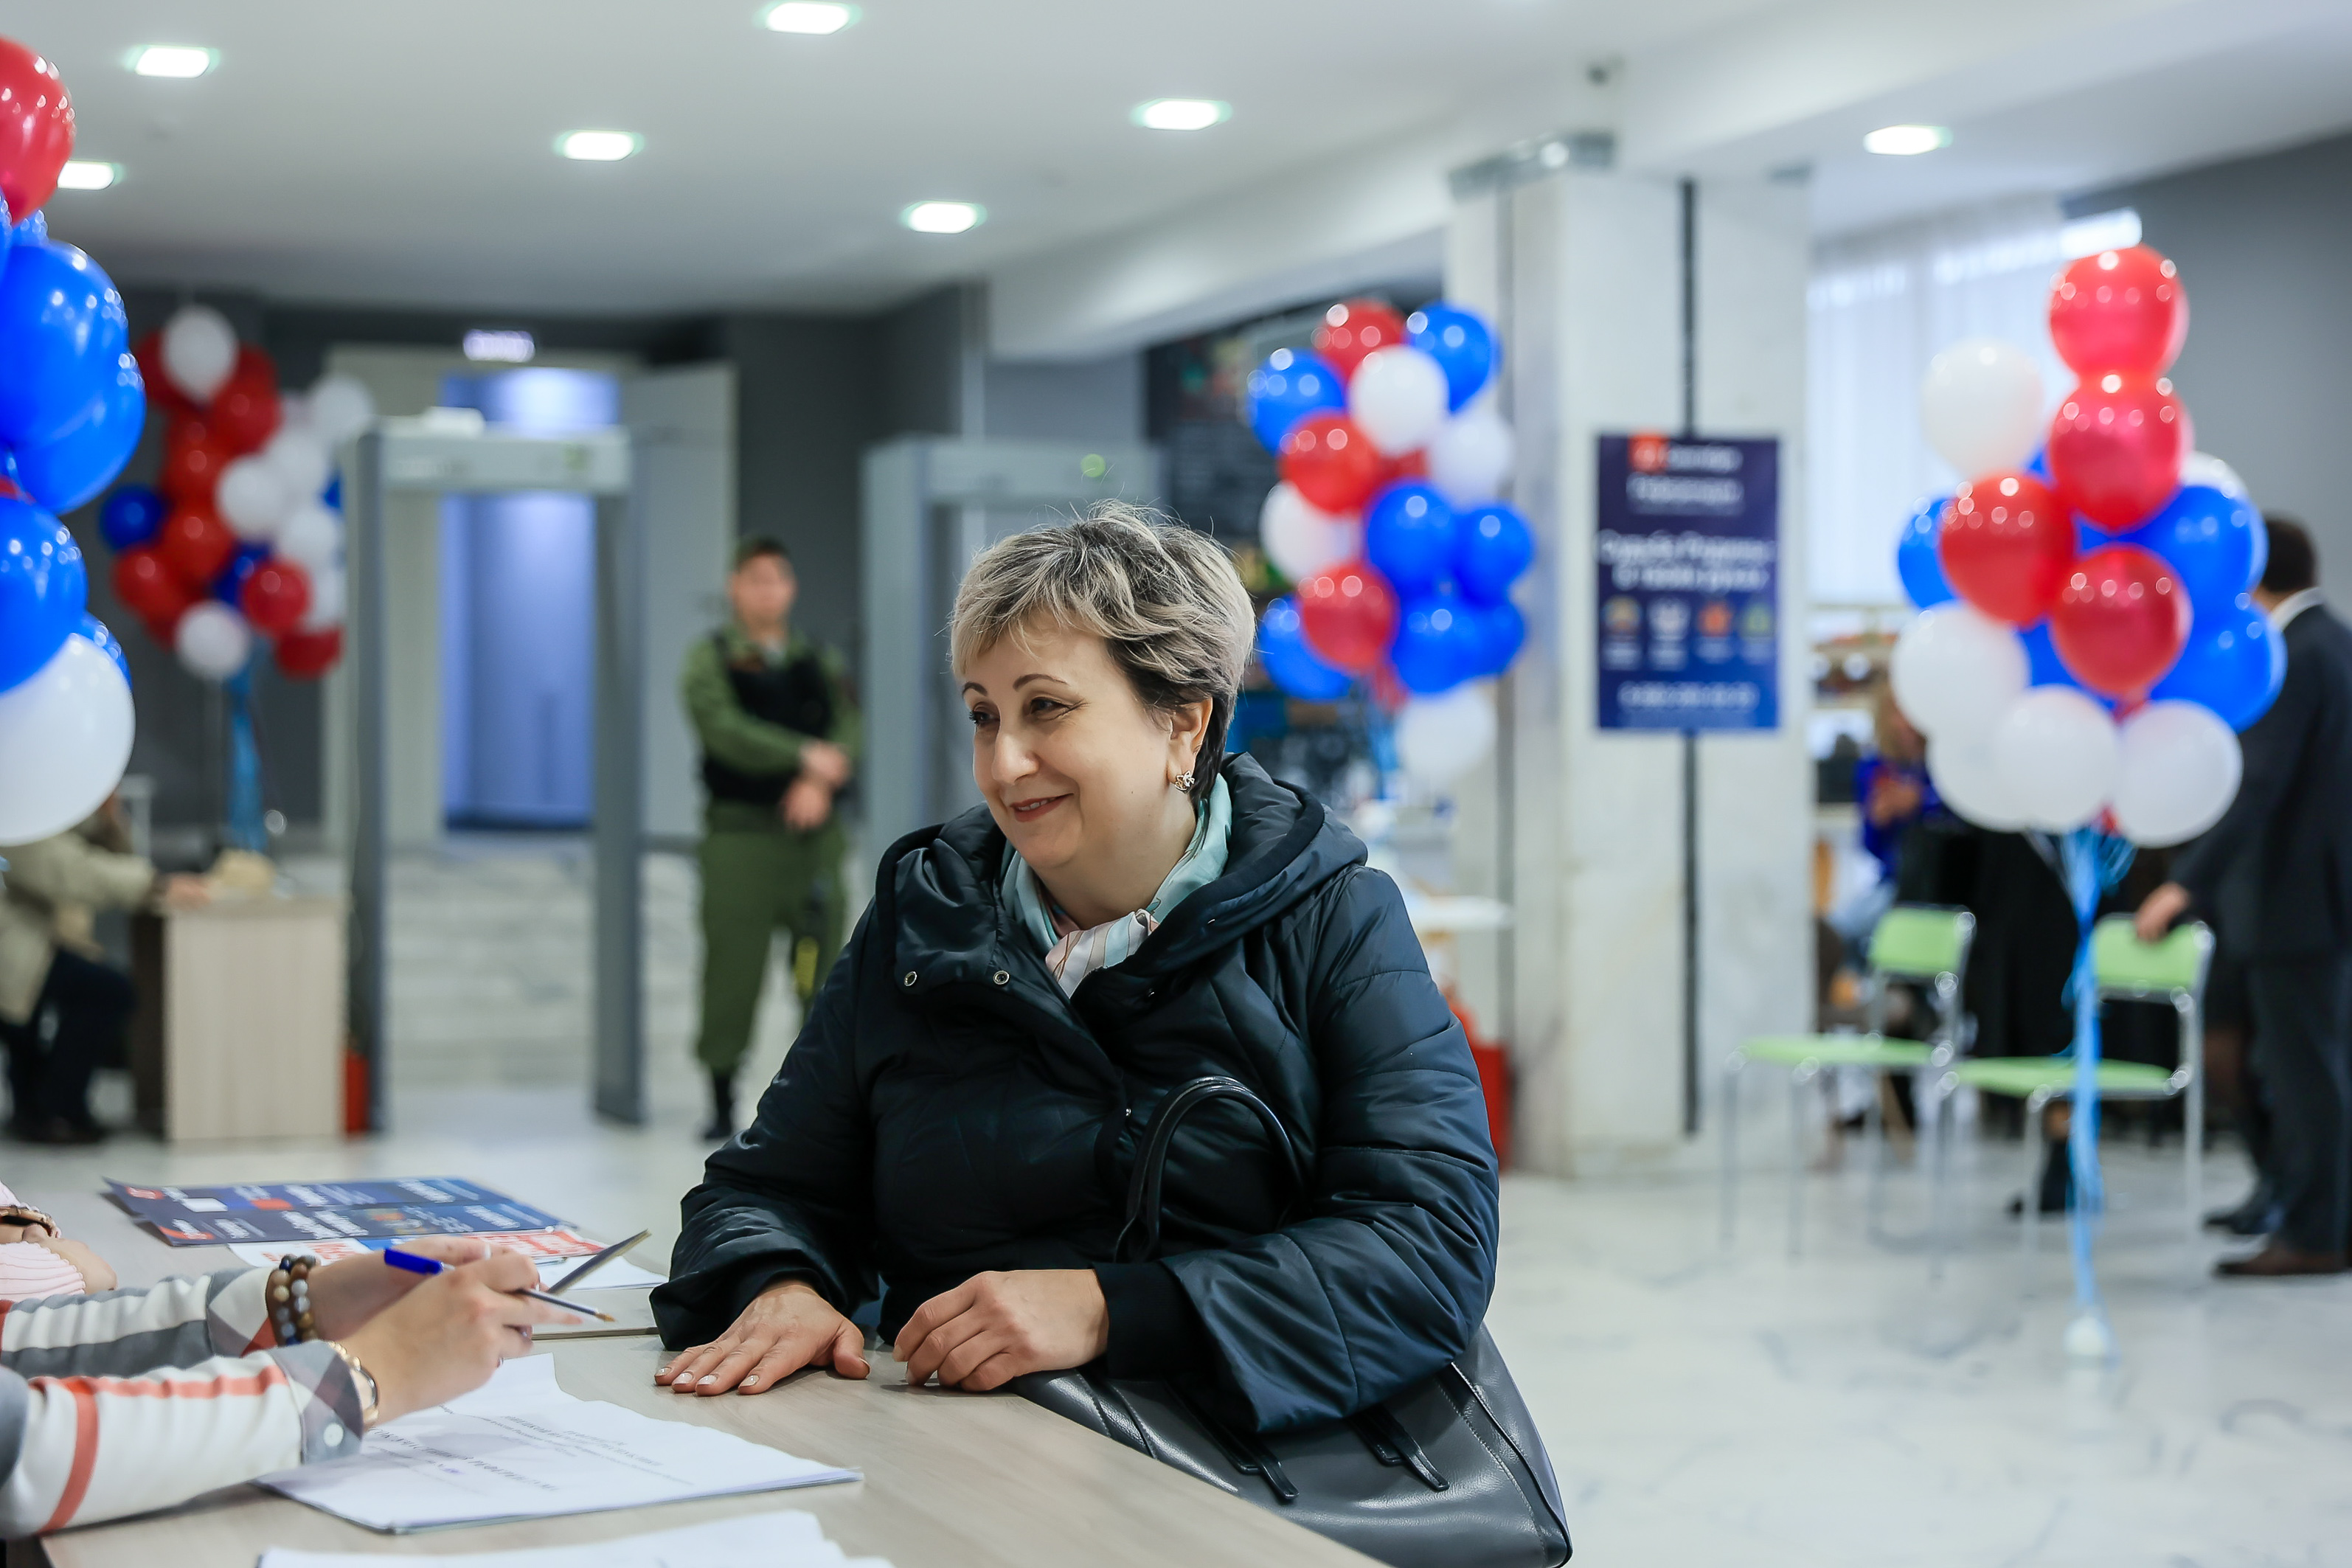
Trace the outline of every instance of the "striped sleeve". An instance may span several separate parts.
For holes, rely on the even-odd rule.
[[[151,1510],[279,1469],[356,1454],[361,1441],[359,1393],[341,1356],[321,1342],[269,1350],[262,1295],[267,1273],[253,1269],[166,1282],[152,1289],[0,1306],[0,1537],[16,1537]]]

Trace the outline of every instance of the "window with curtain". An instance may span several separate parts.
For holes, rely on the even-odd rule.
[[[1816,606],[1879,606],[1903,603],[1893,554],[1901,523],[1924,498],[1948,493],[1960,480],[1928,447],[1919,427],[1917,390],[1933,355],[1963,338],[1993,336],[2022,346],[2040,362],[2052,410],[2073,382],[2049,343],[2045,311],[2051,277],[2064,258],[2137,242],[2138,216],[2127,209],[2067,223],[2054,197],[2006,202],[1823,242],[1817,247],[1809,297],[1808,421],[1811,595]]]

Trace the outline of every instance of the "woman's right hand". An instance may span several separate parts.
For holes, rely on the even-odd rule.
[[[530,1353],[531,1324],[581,1321],[561,1310],[511,1292],[539,1287],[539,1274],[530,1258],[516,1251],[499,1251],[478,1262],[449,1268],[419,1283],[341,1342],[377,1382],[380,1424],[469,1392],[489,1380],[501,1360]]]
[[[93,1295],[114,1289],[118,1282],[116,1274],[105,1260],[85,1244],[76,1240],[36,1234],[26,1238],[58,1255],[74,1267],[83,1279],[86,1292]]]
[[[787,1281],[761,1293],[717,1341],[682,1350],[655,1374],[655,1381],[680,1393],[711,1395],[735,1391],[749,1394],[764,1391],[807,1366],[825,1365],[843,1376],[864,1379],[870,1369],[864,1352],[864,1331],[803,1281]]]

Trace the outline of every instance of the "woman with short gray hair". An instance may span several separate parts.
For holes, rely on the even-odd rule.
[[[1251,606],[1228,557],[1205,537],[1108,503],[1077,521],[1000,541],[972,563],[950,628],[983,806],[898,842],[883,855],[874,900],[748,1131],[710,1157],[655,1310],[673,1357],[656,1376],[683,1394],[759,1393],[811,1363],[866,1376],[865,1333],[851,1319],[880,1295],[880,1325],[912,1379],[975,1390],[1100,1361],[1110,1375],[1180,1379],[1246,1429],[1269,1430],[1347,1416],[1431,1375],[1470,1345],[1492,1292],[1497,1182],[1482,1094],[1464,1035],[1429,976],[1396,888],[1319,804],[1223,746],[1252,639]],[[1156,1131],[1168,1135],[1154,1256],[1129,1258],[1129,1179]],[[1250,1091],[1216,1100],[1177,1092],[1211,1079]]]

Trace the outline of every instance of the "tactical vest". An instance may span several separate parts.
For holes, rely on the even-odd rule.
[[[729,658],[726,634],[712,637],[738,702],[751,717],[822,740],[830,734],[835,718],[830,683],[822,661],[814,649],[776,667],[761,658],[739,662]],[[706,753],[701,761],[701,776],[711,799],[741,802],[772,808],[779,805],[797,771],[762,775],[742,772]]]

